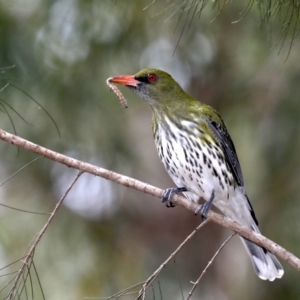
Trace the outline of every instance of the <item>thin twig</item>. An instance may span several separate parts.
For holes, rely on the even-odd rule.
[[[61,136],[60,131],[58,126],[56,122],[48,111],[36,100],[28,93],[14,84],[6,80],[2,79],[4,82],[8,83],[15,88],[20,91],[29,98],[35,103],[37,104],[39,108],[43,110],[48,116],[54,125],[56,129],[59,136],[60,138]]]
[[[164,267],[174,258],[177,254],[187,243],[196,233],[196,232],[210,221],[206,220],[200,224],[177,248],[167,259],[167,260],[163,262],[160,266],[145,282],[142,287],[136,300],[142,299],[143,300],[145,299],[145,293],[147,288],[155,279],[159,274]]]
[[[83,299],[94,300],[109,300],[111,299],[116,300],[122,297],[123,296],[125,296],[133,294],[137,294],[138,292],[139,291],[134,291],[132,292],[130,291],[138,287],[139,287],[144,284],[144,282],[140,282],[121,291],[111,296],[105,297],[86,297]]]
[[[15,176],[30,165],[41,158],[43,157],[39,156],[28,163],[26,164],[17,171],[7,178],[2,182],[0,183],[0,187],[4,185],[6,183],[12,178]]]
[[[17,291],[18,284],[24,272],[29,265],[31,265],[35,250],[42,237],[52,221],[57,211],[68,194],[74,185],[81,175],[82,175],[83,171],[80,171],[67,189],[64,194],[56,205],[54,209],[46,223],[42,229],[37,236],[33,244],[25,258],[21,267],[18,272],[17,276],[15,278],[13,286],[12,286],[8,295],[5,299],[9,300],[13,299],[13,298]]]
[[[107,179],[114,182],[137,190],[159,198],[161,197],[163,190],[145,183],[109,170],[95,166],[85,162],[77,160],[59,153],[53,151],[33,143],[0,129],[0,139],[16,146],[35,153],[42,156],[65,165],[69,167]],[[270,240],[260,234],[254,232],[248,228],[233,221],[229,218],[214,212],[210,210],[207,217],[211,221],[216,223],[233,231],[260,246],[265,248],[284,260],[297,270],[300,271],[300,259],[295,256],[282,247]],[[194,213],[198,206],[198,205],[182,196],[174,195],[171,202],[184,207]]]
[[[211,260],[208,263],[195,283],[194,283],[192,288],[188,295],[187,299],[185,300],[189,300],[191,297],[194,291],[198,285],[200,281],[206,272],[207,270],[211,265],[220,252],[224,247],[230,240],[232,237],[236,235],[236,233],[234,233],[230,235],[222,244],[213,256]]]

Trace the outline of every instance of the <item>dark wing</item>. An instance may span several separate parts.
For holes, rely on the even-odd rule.
[[[234,177],[238,185],[244,188],[244,182],[242,173],[241,169],[235,148],[231,138],[227,131],[225,124],[221,121],[221,117],[219,115],[221,123],[214,121],[209,118],[206,118],[208,126],[213,132],[220,143],[224,153],[227,161]],[[248,198],[244,190],[244,192],[246,197],[249,205],[249,209],[252,216],[257,226],[258,222],[256,217],[252,206]]]
[[[213,132],[220,143],[225,155],[225,157],[228,163],[234,177],[236,181],[239,186],[244,187],[244,182],[242,173],[238,158],[236,152],[235,147],[229,134],[228,133],[226,128],[224,124],[222,123],[217,122],[208,118],[207,117],[207,122],[209,126],[209,127]]]

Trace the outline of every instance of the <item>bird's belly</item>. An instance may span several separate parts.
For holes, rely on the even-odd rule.
[[[173,138],[172,140],[168,134],[160,133],[159,141],[156,137],[156,144],[159,155],[168,173],[174,182],[179,187],[186,187],[188,191],[184,193],[186,197],[196,202],[201,198],[207,201],[209,200],[213,189],[215,194],[214,203],[217,207],[220,206],[234,194],[235,190],[233,177],[225,163],[225,159],[219,159],[215,152],[217,148],[209,148],[206,144],[201,142],[201,138],[197,137],[194,137],[195,141],[192,141],[193,137],[188,139],[180,138]]]

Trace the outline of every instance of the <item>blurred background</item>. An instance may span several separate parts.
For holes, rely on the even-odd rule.
[[[262,233],[300,257],[299,217],[300,143],[300,90],[299,41],[290,42],[297,29],[294,19],[288,25],[288,5],[283,9],[280,16],[267,21],[268,11],[261,0],[248,10],[249,0],[231,1],[219,12],[222,3],[212,1],[201,11],[202,1],[58,0],[54,1],[30,0],[0,1],[0,127],[33,142],[78,159],[130,176],[161,188],[174,187],[157,156],[151,132],[151,111],[147,104],[126,89],[122,89],[130,108],[123,109],[115,95],[110,92],[105,82],[109,76],[134,73],[145,67],[160,68],[170,73],[190,95],[218,109],[226,123],[237,149],[244,175],[247,191],[256,213]],[[76,184],[38,246],[34,260],[36,270],[31,272],[32,287],[21,290],[19,299],[31,299],[31,288],[34,292],[34,299],[43,299],[39,280],[46,300],[98,298],[109,296],[148,278],[202,220],[182,208],[166,209],[157,199],[85,173]],[[38,156],[0,141],[1,152],[0,165],[0,203],[20,209],[50,213],[77,173],[50,160],[39,159],[5,182],[13,174]],[[283,261],[285,273],[283,278],[272,283],[263,281],[256,277],[246,253],[238,238],[234,237],[210,267],[191,299],[300,299],[299,273]],[[163,270],[147,294],[147,299],[183,299],[217,249],[231,232],[214,224],[209,224],[189,242],[172,263]],[[2,275],[18,270],[20,263],[4,268],[9,264],[23,257],[28,245],[49,217],[18,211],[1,206],[0,251],[0,266]],[[15,274],[0,277],[0,298],[5,299],[11,285],[6,286]],[[130,295],[119,299],[135,299],[136,295]]]

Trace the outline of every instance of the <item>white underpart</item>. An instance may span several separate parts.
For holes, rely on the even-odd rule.
[[[201,198],[207,201],[210,199],[213,189],[215,194],[213,204],[225,215],[245,226],[246,226],[259,233],[260,232],[251,215],[251,209],[245,194],[244,188],[237,185],[224,159],[220,160],[216,154],[216,149],[212,147],[210,148],[202,141],[199,127],[195,123],[184,120],[181,125],[194,133],[188,137],[194,142],[189,141],[181,136],[181,130],[169,120],[165,120],[167,126],[162,127],[158,125],[156,137],[155,135],[157,149],[160,157],[168,173],[177,187],[185,187],[188,191],[183,193],[187,198],[197,203]],[[276,278],[280,278],[284,274],[283,270],[275,256],[269,252],[266,253],[262,248],[248,241],[241,238],[244,245],[250,257],[255,270],[259,277],[263,279],[272,281]],[[228,177],[227,183],[222,175],[222,171],[227,173]],[[211,157],[213,152],[216,158]],[[193,160],[194,166],[189,162]],[[215,177],[215,173],[219,175]],[[173,136],[169,133],[172,132]]]
[[[216,159],[212,159],[211,154],[209,154],[207,146],[201,142],[200,132],[192,127],[196,127],[192,122],[184,121],[183,126],[193,129],[194,135],[188,138],[195,139],[196,143],[200,144],[201,149],[193,146],[194,154],[190,151],[191,146],[185,139],[180,136],[180,131],[171,121],[165,120],[176,138],[172,140],[172,146],[171,146],[169,134],[161,126],[159,135],[161,140],[161,144],[164,150],[173,146],[174,151],[171,151],[169,166],[160,148],[157,148],[160,157],[167,171],[172,179],[178,187],[186,187],[189,191],[184,193],[187,198],[197,203],[201,197],[206,201],[210,200],[213,189],[215,193],[213,204],[221,210],[225,215],[246,226],[251,226],[253,222],[249,209],[248,202],[241,188],[237,187],[234,184],[230,185],[226,184],[222,179],[223,186],[222,188],[218,178],[213,175],[213,167],[222,178],[222,170],[226,172],[227,168],[225,162],[220,164]],[[198,166],[191,167],[190,171],[186,169],[186,165],[190,165],[187,161],[185,155],[184,150],[185,148],[188,160],[197,160]],[[211,168],[208,167],[208,162],[204,163],[204,156],[211,160]],[[234,183],[233,177],[230,172],[229,180]],[[177,171],[172,173],[172,166]],[[202,172],[199,171],[202,166]],[[200,176],[196,172],[200,172]],[[211,149],[212,152],[216,150]],[[196,153],[198,153],[198,159]]]

